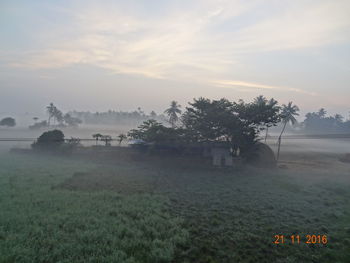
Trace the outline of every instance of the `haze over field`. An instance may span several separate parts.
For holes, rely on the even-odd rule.
[[[255,262],[264,263],[309,263],[350,262],[350,0],[342,0],[60,0],[0,0],[0,262],[26,262],[211,263]]]
[[[146,111],[163,111],[171,99],[184,105],[194,97],[225,98],[233,100],[240,98],[250,100],[260,93],[284,103],[292,99],[301,109],[303,113],[326,107],[330,113],[338,113],[348,117],[350,92],[348,87],[350,80],[350,20],[349,16],[350,2],[346,0],[294,1],[240,1],[234,0],[204,1],[23,1],[14,0],[0,2],[0,95],[1,115],[13,114],[43,117],[43,107],[52,101],[65,111],[74,109],[97,111],[112,109],[133,110],[140,106]]]

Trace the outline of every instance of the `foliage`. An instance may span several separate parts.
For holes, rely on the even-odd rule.
[[[12,127],[16,126],[16,122],[14,118],[10,117],[5,117],[7,118],[3,118],[0,122],[0,126],[5,126]]]
[[[193,103],[189,103],[191,107],[187,107],[182,120],[185,128],[194,136],[192,140],[199,141],[224,141],[233,148],[241,147],[243,155],[257,140],[257,137],[262,126],[268,126],[275,125],[279,119],[278,115],[279,109],[276,105],[276,101],[270,99],[270,103],[261,103],[256,101],[251,103],[246,103],[241,100],[238,102],[231,102],[226,99],[212,100],[201,98],[195,99]]]
[[[46,107],[48,115],[49,115],[48,122],[47,122],[49,127],[51,125],[50,121],[53,120],[55,126],[55,124],[56,120],[59,127],[70,126],[74,127],[83,122],[78,118],[74,117],[73,117],[68,113],[64,114],[52,103],[50,103],[49,106]]]
[[[76,126],[77,126],[83,122],[78,118],[74,117],[73,117],[68,113],[66,113],[63,117],[64,122],[69,126],[75,127]]]
[[[326,110],[322,108],[317,112],[311,112],[306,114],[305,119],[302,125],[303,128],[305,132],[310,133],[327,133],[346,132],[350,132],[350,120],[346,121],[344,121],[344,117],[339,114],[335,114],[334,116],[326,116],[327,112]]]
[[[253,103],[246,103],[241,100],[237,103],[228,101],[227,99],[213,100],[203,98],[195,99],[191,102],[182,116],[182,127],[175,127],[174,122],[171,128],[166,127],[160,123],[154,120],[150,120],[146,121],[136,129],[131,130],[128,135],[134,139],[140,139],[151,143],[177,142],[183,145],[190,142],[194,143],[213,142],[223,142],[234,149],[240,148],[242,155],[249,154],[249,149],[256,143],[259,132],[265,127],[269,127],[276,124],[280,120],[279,113],[280,108],[277,105],[277,101],[273,100],[267,101],[264,97],[260,96]],[[167,111],[169,114],[176,113],[177,102],[173,102],[171,108]]]
[[[104,125],[114,125],[116,124],[121,125],[131,125],[136,126],[146,120],[150,119],[154,119],[160,121],[164,121],[166,117],[162,114],[158,114],[154,111],[148,114],[145,113],[141,110],[138,109],[133,111],[127,112],[129,111],[121,111],[109,110],[105,112],[96,112],[72,111],[68,113],[72,116],[76,117],[82,120],[85,124]]]
[[[127,135],[123,133],[118,135],[118,140],[120,146],[122,142],[127,139]]]
[[[147,142],[153,142],[157,143],[166,142],[177,140],[180,138],[179,135],[179,129],[166,127],[160,123],[155,120],[147,120],[149,121],[144,121],[139,127],[138,125],[138,129],[132,129],[132,130],[128,132],[128,136],[133,139],[140,139]]]
[[[296,123],[297,121],[295,117],[299,115],[298,113],[299,109],[298,106],[292,104],[294,103],[290,102],[286,105],[282,105],[282,108],[281,117],[284,123],[289,123],[289,121],[292,125]]]
[[[283,127],[278,139],[278,143],[277,160],[278,161],[280,153],[281,139],[286,127],[287,123],[291,123],[293,125],[297,122],[296,118],[294,117],[299,115],[298,113],[299,109],[298,106],[292,104],[294,103],[290,102],[289,101],[288,105],[282,105],[281,120],[282,118],[283,123]]]
[[[32,144],[32,148],[35,149],[44,150],[57,151],[64,143],[64,135],[62,131],[58,130],[51,130],[53,131],[48,131],[43,133],[37,140],[36,142]]]
[[[111,145],[110,142],[112,141],[112,137],[109,135],[102,135],[100,138],[100,140],[105,142],[105,146],[109,146]]]
[[[276,126],[279,121],[280,123],[281,117],[280,112],[281,108],[282,107],[278,106],[278,102],[272,98],[268,101],[264,96],[260,95],[254,99],[254,101],[253,105],[255,109],[255,113],[254,111],[252,116],[254,119],[254,116],[259,119],[262,126],[269,127]]]
[[[168,115],[169,119],[169,123],[173,126],[171,127],[175,127],[176,122],[179,120],[178,114],[181,114],[182,111],[180,110],[181,106],[176,101],[172,101],[169,108],[165,110],[165,113]]]

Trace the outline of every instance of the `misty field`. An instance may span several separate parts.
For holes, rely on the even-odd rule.
[[[2,153],[0,159],[0,262],[208,262],[350,262],[350,164],[339,162],[335,154],[291,154],[283,163],[287,169],[261,170],[247,167],[234,169],[217,169],[195,160],[150,156],[132,156],[122,153],[112,158],[97,157],[93,154],[74,158],[50,156]],[[301,235],[301,244],[293,244],[287,239],[284,244],[273,244],[276,235]],[[305,244],[306,234],[327,235],[328,244]]]

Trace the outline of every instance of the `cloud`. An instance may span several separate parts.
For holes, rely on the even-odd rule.
[[[41,50],[29,50],[10,63],[13,66],[37,69],[62,67],[78,64],[87,64],[97,66],[121,74],[137,74],[152,78],[179,79],[198,81],[205,80],[217,85],[261,89],[273,89],[310,94],[298,89],[277,87],[247,82],[231,81],[217,81],[217,79],[231,79],[236,65],[240,64],[240,58],[245,55],[269,51],[299,49],[322,46],[349,41],[349,32],[350,20],[347,13],[350,7],[347,0],[331,1],[305,1],[301,2],[291,1],[236,1],[221,0],[217,1],[204,1],[182,4],[172,11],[162,12],[153,16],[148,15],[149,10],[125,9],[119,4],[105,4],[97,2],[93,5],[79,6],[69,11],[70,17],[69,30],[66,25],[58,31],[40,32],[44,39]],[[267,6],[274,11],[266,10]]]
[[[215,80],[217,81],[212,81],[213,85],[220,87],[229,88],[234,88],[239,90],[240,91],[247,91],[259,89],[277,90],[284,91],[294,92],[313,96],[317,96],[318,94],[314,92],[309,92],[301,89],[284,87],[267,85],[263,84],[248,82],[243,81],[227,80]]]

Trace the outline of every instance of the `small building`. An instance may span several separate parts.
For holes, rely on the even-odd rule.
[[[211,149],[211,154],[214,166],[233,166],[233,158],[232,154],[229,150],[228,148],[220,147],[222,148],[216,147]]]

